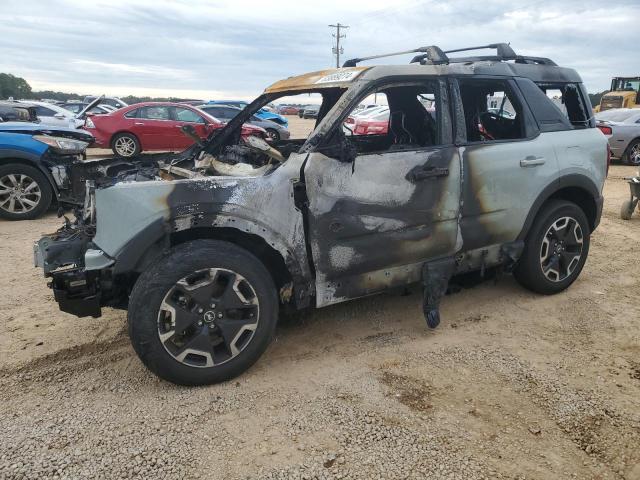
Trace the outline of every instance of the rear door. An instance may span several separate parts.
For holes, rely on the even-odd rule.
[[[464,181],[462,197],[461,237],[465,251],[516,240],[535,201],[545,188],[558,179],[558,165],[553,142],[541,135],[534,119],[516,84],[508,78],[459,78],[459,96],[455,95],[457,102],[462,103],[463,118],[459,118],[459,130],[466,138],[461,145],[462,168],[464,172]]]
[[[344,152],[349,144],[358,150],[354,160],[340,159],[336,151],[322,144],[307,159],[304,174],[308,204],[308,232],[316,274],[317,306],[322,306],[420,280],[422,264],[427,260],[454,254],[457,250],[458,220],[460,193],[460,162],[457,149],[453,144],[448,108],[442,108],[447,92],[445,82],[425,81],[408,85],[389,85],[380,89],[376,98],[387,96],[391,109],[390,124],[385,135],[343,135],[341,127],[349,112],[345,112],[335,127],[335,137],[345,142],[339,149]],[[433,115],[419,102],[419,94],[432,96],[435,108]],[[369,96],[365,95],[355,105]]]

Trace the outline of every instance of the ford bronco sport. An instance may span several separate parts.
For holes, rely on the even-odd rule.
[[[358,66],[360,62],[381,56],[350,60],[342,68],[310,73],[276,82],[220,131],[139,178],[98,186],[88,179],[85,205],[74,222],[35,243],[35,263],[43,268],[62,310],[80,316],[100,316],[102,306],[127,307],[130,339],[143,363],[160,377],[179,384],[206,384],[233,378],[250,367],[268,347],[281,309],[320,307],[420,282],[424,292],[423,309],[429,327],[439,324],[438,304],[453,276],[496,268],[509,272],[526,288],[546,295],[562,291],[575,281],[587,259],[590,236],[599,223],[603,200],[601,194],[608,167],[606,139],[595,125],[589,100],[578,73],[544,58],[519,56],[507,44],[494,44],[495,55],[451,58],[435,45],[401,53],[417,53],[409,65]],[[270,144],[254,137],[241,139],[241,125],[264,104],[300,94],[322,99],[314,130],[306,139],[293,138]],[[383,134],[345,134],[345,120],[357,106],[375,95],[389,105],[389,126]],[[546,90],[561,91],[561,103],[550,99]]]

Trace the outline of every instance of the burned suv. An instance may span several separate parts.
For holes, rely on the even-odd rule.
[[[508,271],[528,289],[547,295],[562,291],[576,280],[586,261],[592,233],[599,223],[603,200],[601,194],[608,166],[606,139],[595,126],[591,106],[578,74],[547,59],[517,55],[506,44],[496,44],[494,56],[451,58],[438,47],[418,48],[410,65],[358,66],[369,58],[350,60],[342,68],[310,73],[276,82],[222,129],[181,154],[157,163],[157,168],[139,178],[96,187],[88,179],[86,202],[76,219],[35,244],[35,264],[43,268],[62,310],[80,316],[100,316],[102,306],[128,307],[129,333],[134,349],[146,366],[160,377],[179,384],[206,384],[232,378],[250,367],[266,349],[274,333],[280,310],[321,307],[418,282],[424,290],[423,309],[429,327],[439,324],[438,306],[451,278],[470,272]],[[315,96],[320,102],[318,118],[309,137],[268,143],[255,137],[241,138],[241,127],[261,106],[294,95]],[[388,107],[388,127],[359,136],[345,121],[359,104],[374,100]],[[560,98],[552,99],[550,92],[560,92]]]

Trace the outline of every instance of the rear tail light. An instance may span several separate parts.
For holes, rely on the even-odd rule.
[[[606,176],[608,176],[609,169],[611,162],[612,157],[611,154],[611,149],[609,144],[608,141],[606,146],[607,150],[607,159]]]
[[[84,124],[85,128],[89,128],[94,129],[95,127],[94,123],[90,117],[87,117]]]
[[[603,134],[608,135],[612,135],[612,128],[608,126],[602,125],[598,125],[598,127],[602,132]]]

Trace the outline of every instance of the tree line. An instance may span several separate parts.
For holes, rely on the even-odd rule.
[[[84,100],[84,95],[73,93],[60,92],[49,90],[33,91],[32,88],[24,78],[13,76],[15,75],[4,73],[0,73],[0,99],[8,99],[8,98],[33,100],[47,99],[59,101],[80,100]],[[175,97],[142,97],[131,95],[119,97],[128,104],[153,101],[169,101],[174,102],[190,100],[196,99],[179,98]]]
[[[0,73],[0,99],[7,99],[11,97],[15,99],[30,99],[34,100],[45,99],[50,99],[58,101],[81,100],[85,97],[74,93],[57,92],[49,90],[39,91],[33,91],[31,87],[25,79],[10,74]],[[141,97],[129,95],[120,98],[124,101],[129,104],[154,101],[169,101],[176,102],[180,101],[193,100],[193,99],[170,97]],[[593,106],[598,105],[602,96],[606,91],[588,95]]]

